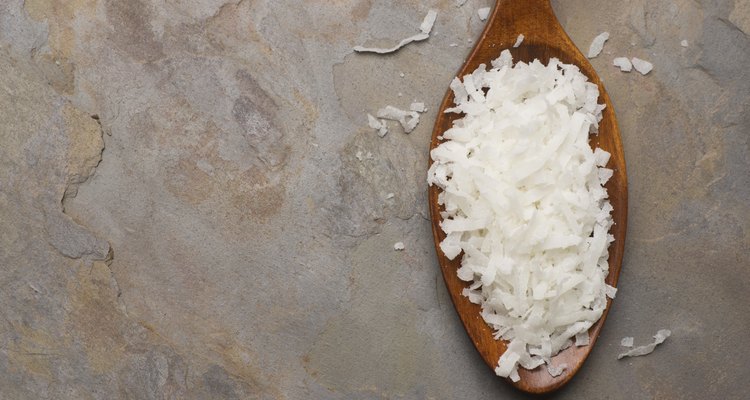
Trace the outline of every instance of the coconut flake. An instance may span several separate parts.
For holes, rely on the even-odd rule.
[[[633,65],[634,68],[643,75],[645,75],[649,73],[653,68],[653,64],[647,61],[634,57],[633,57],[631,61]]]
[[[379,137],[384,137],[388,132],[387,125],[385,121],[379,120],[370,114],[368,112],[368,124],[371,129],[376,129]]]
[[[405,111],[389,105],[377,111],[377,117],[383,119],[397,121],[402,125],[405,133],[409,133],[412,132],[419,122],[419,113],[414,111]]]
[[[680,44],[681,44],[682,47],[686,48],[690,45],[689,44],[687,40],[682,40]]]
[[[614,299],[615,297],[617,292],[617,288],[614,287],[609,285],[610,284],[606,284],[605,287],[605,293],[607,298]],[[600,169],[601,172],[604,169]],[[610,171],[612,170],[607,170]]]
[[[368,52],[382,54],[392,53],[413,42],[422,41],[428,39],[437,16],[437,12],[430,9],[420,26],[420,30],[421,32],[410,37],[403,39],[396,45],[390,48],[375,48],[359,46],[355,46],[354,49],[357,52]]]
[[[632,337],[625,337],[621,339],[620,345],[623,347],[633,347],[634,343],[634,338]]]
[[[488,17],[491,9],[489,8],[491,7],[482,7],[484,8],[479,8],[477,11],[479,17],[481,21],[483,21],[487,20]]]
[[[410,111],[421,113],[422,113],[426,112],[426,108],[424,103],[422,102],[412,102],[410,106]]]
[[[618,355],[618,359],[621,359],[625,357],[633,357],[646,355],[652,353],[656,347],[658,345],[662,343],[671,335],[671,330],[663,329],[658,331],[654,336],[654,342],[647,345],[636,347],[632,349],[627,352]]]
[[[575,340],[575,345],[578,347],[586,346],[588,345],[590,340],[589,336],[588,331],[584,331],[577,334],[576,333]]]
[[[603,32],[597,36],[593,39],[589,49],[587,57],[590,59],[598,56],[601,52],[605,43],[609,38],[609,32]]]
[[[483,65],[472,73],[451,82],[455,106],[445,112],[462,114],[442,136],[444,141],[431,152],[432,163],[428,175],[428,183],[439,187],[438,203],[444,207],[440,227],[447,236],[438,246],[448,259],[462,258],[457,276],[468,283],[463,295],[481,306],[481,316],[492,329],[494,338],[510,341],[495,370],[499,376],[518,378],[518,367],[535,368],[574,343],[585,345],[588,330],[601,316],[607,304],[605,278],[608,272],[608,247],[614,239],[608,232],[613,223],[606,189],[601,184],[611,177],[612,170],[605,168],[611,154],[601,150],[593,151],[589,145],[590,132],[596,131],[604,106],[598,103],[598,86],[588,81],[579,68],[551,59],[549,64],[520,62],[514,65],[509,50],[504,50],[489,70]]]
[[[565,362],[557,366],[553,366],[552,364],[547,364],[547,370],[549,374],[553,377],[557,377],[561,375],[564,371],[568,369],[568,366]]]
[[[385,198],[387,199],[385,200],[389,200],[394,198],[395,196],[395,194],[393,193],[388,193]]]
[[[429,35],[433,27],[437,17],[437,12],[434,10],[429,10],[422,23],[420,26],[420,31],[425,34]]]
[[[394,244],[394,250],[399,251],[401,251],[405,249],[405,246],[403,242],[398,242]]]
[[[525,38],[523,34],[519,34],[516,40],[516,41],[513,46],[514,48],[518,48],[521,45]]]
[[[613,65],[619,67],[622,72],[628,72],[632,71],[633,66],[629,59],[626,57],[618,57],[613,60]]]

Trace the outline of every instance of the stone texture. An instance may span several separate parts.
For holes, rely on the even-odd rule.
[[[450,1],[82,0],[10,0],[0,3],[0,255],[0,398],[17,399],[480,398],[518,395],[481,362],[462,329],[438,273],[427,214],[425,177],[428,141],[436,109],[451,78],[483,28],[475,10],[491,2],[472,0],[459,9]],[[607,85],[620,122],[629,170],[631,207],[627,248],[617,300],[594,353],[560,398],[743,398],[750,349],[747,287],[750,261],[750,180],[748,96],[750,85],[747,1],[552,1],[561,23],[581,49],[603,30],[612,33],[601,55],[592,61]],[[417,130],[406,136],[395,125],[383,140],[366,127],[366,114],[388,104],[405,108],[414,100],[424,101],[429,109]],[[388,56],[352,54],[354,44],[383,45],[414,33],[429,7],[440,11],[432,38]],[[649,357],[617,361],[620,337],[633,335],[640,344],[661,328],[672,328],[673,336]],[[622,73],[610,64],[618,56],[640,57],[656,64],[649,76]],[[399,240],[407,246],[401,253],[392,249]]]

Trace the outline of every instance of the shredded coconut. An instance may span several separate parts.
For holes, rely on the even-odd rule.
[[[513,46],[514,48],[518,48],[521,45],[525,38],[523,34],[519,34],[516,40],[516,41]]]
[[[420,102],[413,102],[410,106],[410,110],[415,112],[422,113],[426,112],[426,108],[424,103]]]
[[[483,21],[487,20],[488,17],[490,12],[490,7],[484,7],[477,10],[478,15],[481,21]]]
[[[377,117],[382,119],[396,121],[400,123],[403,128],[405,133],[411,133],[419,123],[419,114],[424,111],[419,111],[412,109],[421,104],[423,110],[426,110],[423,103],[412,103],[410,111],[405,111],[389,105],[377,111]],[[399,92],[399,97],[402,95]]]
[[[402,40],[395,46],[390,48],[371,48],[360,46],[353,47],[356,52],[368,52],[380,54],[385,54],[395,52],[408,44],[414,42],[422,41],[428,39],[437,16],[437,12],[430,9],[420,26],[420,33],[404,39]]]
[[[622,72],[628,72],[632,71],[633,66],[629,59],[626,57],[618,57],[613,60],[613,65],[619,67]]]
[[[554,366],[551,364],[547,364],[547,370],[549,374],[553,377],[557,377],[561,375],[566,369],[567,371],[568,365],[564,363],[558,366]]]
[[[587,57],[591,59],[597,57],[601,52],[605,43],[609,38],[609,32],[603,32],[594,38],[590,46]]]
[[[403,242],[398,242],[394,244],[394,250],[399,251],[401,251],[405,249],[405,246]]]
[[[382,138],[388,133],[388,129],[387,125],[385,121],[379,120],[370,114],[367,114],[368,118],[368,124],[370,128],[377,130],[378,136]]]
[[[681,46],[686,48],[690,45],[689,44],[687,40],[682,40],[680,44],[681,44]]]
[[[589,135],[597,130],[604,105],[598,104],[598,86],[588,81],[578,68],[552,58],[547,66],[539,62],[512,64],[511,52],[504,50],[488,71],[483,64],[474,72],[452,82],[455,107],[445,111],[463,114],[443,136],[445,141],[431,152],[432,163],[428,175],[428,183],[439,187],[438,203],[443,206],[441,227],[447,236],[439,245],[446,258],[453,259],[462,254],[458,278],[471,283],[463,294],[482,307],[481,316],[495,332],[495,337],[509,342],[495,370],[498,375],[516,379],[518,366],[531,369],[548,362],[560,351],[572,345],[572,337],[582,344],[588,338],[584,333],[600,318],[607,304],[605,278],[608,272],[608,246],[614,239],[608,232],[612,224],[611,207],[604,185],[612,173],[605,166],[610,154],[600,149],[593,151],[589,145]]]
[[[633,347],[634,343],[634,338],[632,337],[625,337],[621,339],[620,345],[623,347]]]
[[[649,354],[653,352],[657,345],[663,343],[671,334],[671,330],[663,329],[658,331],[654,336],[654,342],[647,345],[636,347],[622,354],[618,355],[618,359],[621,359],[625,357],[630,357],[641,356]]]
[[[643,75],[645,75],[649,73],[653,68],[653,64],[647,61],[634,57],[631,60],[632,63],[634,68]]]
[[[578,347],[586,346],[589,344],[590,338],[588,332],[589,331],[584,331],[577,334],[576,333],[575,340],[575,345]]]

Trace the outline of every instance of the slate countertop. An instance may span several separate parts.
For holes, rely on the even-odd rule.
[[[0,305],[0,399],[436,399],[524,397],[486,368],[462,329],[440,277],[427,218],[426,175],[428,142],[439,101],[484,25],[475,12],[491,1],[471,0],[458,9],[454,1],[134,0],[9,0],[0,4]],[[597,33],[611,32],[602,54],[592,61],[615,104],[628,165],[630,204],[628,237],[618,295],[596,348],[580,373],[556,398],[661,399],[744,398],[750,357],[750,268],[750,177],[748,100],[750,96],[750,1],[552,0],[559,19],[579,48],[586,49]],[[407,136],[394,124],[384,139],[367,127],[366,115],[388,104],[404,108],[416,99],[429,107],[416,130]],[[386,57],[352,53],[355,45],[385,46],[413,34],[430,8],[439,11],[432,37]],[[672,329],[673,335],[650,356],[617,361],[620,338],[631,335],[641,345],[661,328]],[[618,56],[639,57],[656,65],[651,74],[621,73],[611,62]],[[395,242],[404,242],[405,251],[393,251]]]

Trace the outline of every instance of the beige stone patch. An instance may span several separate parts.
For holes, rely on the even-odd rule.
[[[729,21],[736,25],[737,27],[747,35],[750,35],[750,0],[735,0],[734,8],[733,9],[729,16]]]
[[[67,289],[71,296],[70,301],[71,312],[68,316],[67,327],[71,332],[78,332],[80,340],[86,353],[86,357],[91,368],[97,373],[105,373],[119,365],[126,351],[127,343],[124,337],[124,332],[128,325],[120,309],[116,298],[118,289],[110,270],[105,262],[97,261],[92,264],[91,268],[82,267],[77,270],[77,280],[68,283]]]

